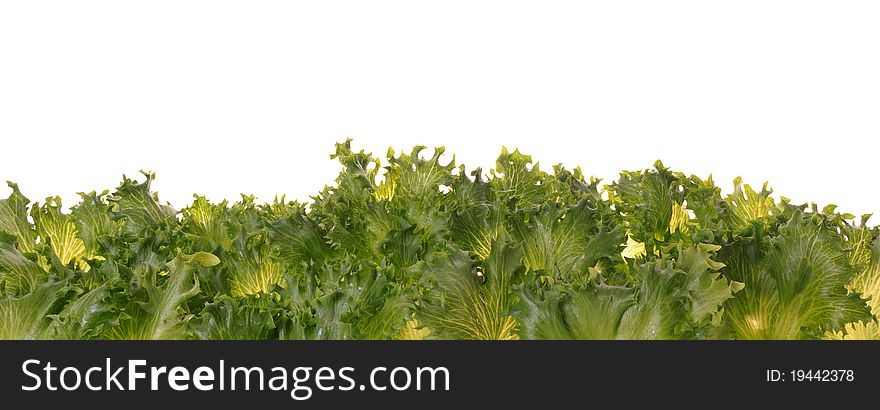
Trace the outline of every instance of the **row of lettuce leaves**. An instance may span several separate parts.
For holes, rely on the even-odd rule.
[[[557,166],[546,172],[526,154],[503,150],[492,171],[469,170],[443,158],[444,148],[416,147],[408,153],[388,152],[384,159],[353,149],[349,140],[337,145],[333,157],[343,165],[337,180],[305,203],[278,198],[267,204],[245,195],[237,202],[212,203],[199,195],[182,211],[161,203],[150,187],[155,175],[146,172],[141,182],[126,177],[114,192],[88,193],[67,213],[57,197],[33,204],[10,182],[11,194],[0,206],[0,339],[757,339],[880,339],[880,243],[877,229],[830,206],[793,205],[785,198],[775,199],[766,184],[759,192],[737,179],[732,193],[724,196],[713,181],[671,171],[658,162],[652,169],[623,173],[606,186],[576,170]]]

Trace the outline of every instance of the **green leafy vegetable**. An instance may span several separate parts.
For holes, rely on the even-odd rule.
[[[0,200],[0,336],[7,339],[606,339],[877,339],[880,308],[880,231],[852,215],[776,197],[767,184],[757,191],[737,178],[727,195],[713,181],[673,171],[658,161],[651,169],[621,172],[620,177],[607,184],[561,165],[544,168],[520,151],[503,149],[492,170],[471,169],[445,158],[445,149],[416,146],[411,151],[378,157],[355,149],[345,140],[331,156],[343,165],[337,179],[305,203],[280,198],[265,204],[250,196],[214,204],[198,194],[190,205],[179,210],[161,202],[151,186],[156,174],[145,172],[142,181],[125,177],[115,191],[80,193],[81,201],[67,211],[56,196],[34,204],[12,182],[10,197]]]

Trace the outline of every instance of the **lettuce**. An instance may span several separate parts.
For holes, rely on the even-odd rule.
[[[736,178],[732,193],[724,196],[713,181],[673,171],[658,161],[651,169],[624,172],[610,184],[558,165],[546,170],[522,152],[503,149],[493,169],[486,172],[443,159],[444,149],[418,146],[407,152],[377,156],[353,149],[347,140],[330,156],[343,166],[336,180],[305,203],[279,198],[265,204],[248,195],[235,202],[212,203],[200,195],[180,211],[162,203],[150,187],[156,174],[146,172],[140,181],[126,177],[114,191],[84,193],[68,213],[57,197],[33,204],[14,183],[9,197],[0,201],[0,333],[2,339],[552,339],[877,339],[880,310],[880,242],[877,228],[832,206],[796,205],[775,196],[766,183],[759,191]]]

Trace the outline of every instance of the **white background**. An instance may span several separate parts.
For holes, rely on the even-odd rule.
[[[33,201],[58,193],[71,206],[76,192],[114,188],[123,174],[136,175],[139,169],[157,170],[160,197],[179,207],[189,202],[193,193],[235,200],[241,191],[269,201],[277,193],[304,200],[332,181],[339,167],[328,158],[335,142],[352,136],[357,146],[383,155],[389,146],[444,145],[467,165],[491,167],[502,145],[521,148],[546,166],[561,162],[609,180],[620,170],[648,168],[658,157],[675,169],[704,176],[712,173],[726,193],[737,174],[756,186],[769,179],[776,192],[802,202],[834,203],[855,214],[880,211],[877,159],[880,126],[880,1],[658,1],[568,2],[398,1],[242,2],[146,1],[49,1],[3,2],[0,14],[0,178],[16,181]]]

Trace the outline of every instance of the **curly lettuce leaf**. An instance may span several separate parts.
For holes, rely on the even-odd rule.
[[[272,313],[268,307],[262,306],[260,301],[249,298],[233,298],[222,296],[217,298],[211,303],[207,304],[197,319],[192,320],[188,323],[189,329],[195,338],[202,340],[264,340],[274,337],[275,324],[273,320]]]
[[[618,180],[611,184],[610,188],[613,195],[612,200],[616,208],[623,214],[631,235],[635,241],[646,244],[648,254],[652,254],[654,250],[653,242],[657,241],[663,242],[671,235],[670,226],[679,227],[680,220],[673,224],[674,211],[683,205],[685,197],[685,182],[682,175],[669,170],[658,160],[654,169],[641,172],[623,172]]]
[[[510,153],[507,148],[503,148],[497,160],[495,169],[491,171],[492,178],[490,182],[494,192],[500,198],[515,212],[523,211],[532,212],[544,202],[546,191],[545,184],[548,178],[548,174],[540,170],[540,164],[532,162],[532,156],[520,153],[518,149]]]
[[[522,339],[539,340],[610,340],[617,339],[621,329],[622,319],[625,312],[636,304],[635,289],[621,286],[596,285],[584,290],[547,291],[540,297],[527,292],[522,295],[521,301],[514,312],[521,324],[519,331]]]
[[[24,256],[12,243],[15,239],[0,237],[0,285],[0,289],[4,289],[8,292],[14,294],[26,294],[34,290],[41,284],[45,282],[49,276],[47,271],[42,267],[33,261]]]
[[[350,259],[342,259],[339,263],[323,265],[316,273],[290,274],[285,275],[285,286],[277,290],[280,294],[282,310],[279,319],[279,335],[280,339],[310,340],[390,339],[402,332],[411,318],[413,295],[408,287],[402,287],[388,281],[386,275],[371,268],[353,264]]]
[[[72,294],[73,291],[66,282],[43,283],[31,292],[23,296],[0,295],[0,324],[0,340],[27,340],[51,338],[52,334],[48,332],[51,321],[50,316],[60,311],[64,304]]]
[[[430,260],[418,267],[423,278],[434,285],[430,292],[422,298],[416,312],[418,322],[431,329],[431,338],[445,339],[504,340],[516,338],[516,321],[508,312],[515,299],[513,292],[514,282],[523,269],[520,260],[522,254],[519,249],[500,242],[494,242],[488,260],[477,266],[469,257],[467,252],[452,248],[448,252],[434,254]]]
[[[36,230],[28,220],[28,213],[27,208],[30,202],[20,191],[18,185],[8,181],[8,186],[13,190],[8,198],[0,200],[0,231],[12,236],[15,239],[13,244],[21,253],[30,253],[35,252],[37,235]]]
[[[854,275],[848,287],[851,291],[855,292],[868,299],[868,305],[871,309],[871,313],[876,317],[880,317],[880,239],[870,240],[869,236],[862,241],[872,243],[866,253],[868,258],[854,261],[856,263],[861,262],[862,269]],[[858,248],[852,251],[854,255],[859,255]]]
[[[69,304],[59,313],[51,316],[52,322],[49,330],[53,339],[62,340],[77,340],[100,339],[123,320],[129,318],[123,310],[124,301],[116,283],[112,281],[108,281],[92,290],[79,295],[74,301]]]
[[[842,331],[830,331],[825,334],[825,339],[830,340],[880,340],[880,325],[875,321],[866,322],[862,321],[859,322],[847,323]]]
[[[750,225],[752,221],[759,220],[777,213],[777,206],[771,195],[773,191],[768,188],[768,183],[765,182],[760,192],[756,192],[749,184],[743,184],[741,178],[737,177],[734,181],[734,189],[733,193],[727,196],[724,201],[725,207],[722,213],[722,218],[727,228],[736,231],[744,229]]]
[[[156,195],[152,192],[150,187],[155,177],[154,173],[143,172],[146,181],[139,183],[126,177],[113,195],[108,198],[112,206],[112,214],[114,218],[124,221],[126,233],[135,234],[146,229],[155,229],[164,223],[169,223],[177,212],[169,206],[160,204]]]
[[[575,205],[562,207],[548,206],[542,212],[532,223],[518,222],[513,223],[512,235],[523,248],[523,262],[528,271],[544,272],[568,282],[582,281],[589,277],[589,269],[595,266],[602,259],[616,259],[623,241],[623,229],[619,226],[607,232],[594,217],[596,210],[586,202],[581,202]]]
[[[76,228],[77,236],[83,243],[87,257],[91,259],[101,256],[106,247],[111,247],[112,241],[119,231],[119,224],[111,219],[110,205],[106,202],[107,190],[100,194],[93,192],[87,193],[79,193],[82,201],[71,208],[71,214]]]
[[[190,256],[180,254],[168,264],[168,272],[164,275],[150,268],[139,276],[140,281],[137,285],[141,288],[133,297],[124,310],[128,317],[107,332],[106,337],[117,340],[161,340],[185,338],[186,333],[185,326],[190,316],[183,311],[185,302],[199,293],[199,283],[193,274],[198,267],[208,267],[216,265],[219,261],[215,256],[201,252]]]
[[[722,279],[718,270],[724,265],[712,259],[717,246],[698,244],[679,250],[678,261],[662,260],[643,263],[634,267],[635,281],[634,286],[610,286],[602,283],[592,284],[580,289],[567,285],[557,286],[538,295],[525,290],[515,312],[522,325],[519,333],[526,339],[576,340],[593,339],[608,340],[705,338],[707,329],[718,324],[723,313],[723,305],[742,285]]]
[[[32,210],[32,215],[39,237],[46,242],[62,264],[67,265],[74,261],[81,267],[87,267],[83,260],[87,256],[85,244],[79,237],[74,217],[61,212],[62,207],[60,197],[48,198],[44,205],[35,204]]]
[[[817,337],[827,331],[840,331],[845,323],[871,319],[870,312],[863,299],[845,288],[855,273],[841,239],[821,221],[797,212],[793,218],[779,228],[777,234],[765,232],[761,225],[753,225],[751,237],[744,237],[724,248],[722,260],[727,266],[722,270],[728,278],[747,284],[726,307],[727,321],[735,336],[741,339],[797,339]]]

